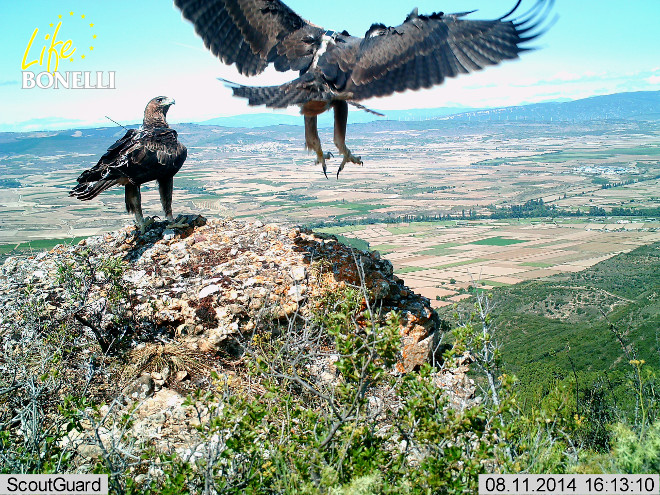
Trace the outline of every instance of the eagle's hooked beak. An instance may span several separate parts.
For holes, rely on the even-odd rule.
[[[167,97],[166,99],[161,102],[161,105],[165,107],[168,107],[174,104],[175,104],[175,100],[172,98]]]

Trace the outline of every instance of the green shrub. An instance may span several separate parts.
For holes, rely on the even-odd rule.
[[[613,426],[613,446],[612,451],[616,472],[633,474],[656,473],[660,473],[660,421],[657,421],[644,431],[636,431],[630,427],[620,423]]]
[[[27,289],[22,306],[22,319],[13,323],[15,332],[31,329],[19,350],[1,355],[14,371],[0,375],[0,472],[62,472],[79,470],[110,473],[112,494],[250,493],[343,494],[476,493],[480,473],[653,472],[660,471],[660,423],[657,419],[656,375],[642,360],[630,359],[628,373],[620,379],[632,392],[626,407],[613,406],[608,374],[596,388],[577,383],[576,375],[559,369],[543,370],[548,377],[533,394],[503,367],[489,292],[475,291],[471,312],[459,318],[453,332],[453,348],[445,354],[444,367],[469,361],[478,396],[462,408],[450,404],[447,392],[435,383],[441,369],[425,365],[418,372],[402,375],[394,372],[401,348],[398,314],[378,315],[363,288],[347,288],[308,303],[316,309],[310,319],[296,315],[288,321],[264,319],[252,335],[242,336],[243,355],[237,369],[243,379],[237,385],[213,372],[210,385],[191,394],[185,404],[197,410],[199,443],[178,454],[141,445],[129,433],[133,410],[115,418],[117,435],[94,466],[81,466],[74,444],[63,445],[64,433],[90,427],[97,432],[112,416],[101,414],[99,404],[71,396],[87,388],[70,370],[80,366],[73,357],[94,338],[84,341],[76,312],[93,326],[96,315],[87,313],[90,284],[106,284],[107,303],[117,318],[113,328],[125,328],[128,336],[140,323],[125,317],[131,295],[122,279],[123,267],[119,260],[84,260],[84,256],[61,266],[58,274],[72,312],[59,322],[48,318],[47,306]],[[95,333],[96,344],[111,358],[119,361],[122,341],[116,334]],[[32,393],[15,394],[16,383],[31,385]],[[519,397],[537,397],[533,404],[521,405]],[[18,411],[22,427],[15,426]]]

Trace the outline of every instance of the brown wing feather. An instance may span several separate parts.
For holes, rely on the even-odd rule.
[[[500,19],[489,21],[468,20],[463,18],[465,14],[434,14],[430,16],[411,14],[403,24],[394,28],[375,24],[359,43],[338,44],[323,60],[323,69],[333,81],[339,69],[351,73],[344,86],[337,88],[351,95],[353,100],[360,100],[376,96],[383,96],[411,89],[427,88],[442,83],[445,78],[482,69],[487,66],[497,64],[504,60],[517,58],[518,54],[527,49],[522,45],[535,38],[538,34],[525,37],[526,33],[535,28],[542,22],[553,0],[540,0],[538,5],[525,20],[520,21]]]
[[[175,5],[181,10],[184,17],[192,22],[207,47],[226,64],[235,64],[240,73],[248,76],[261,73],[269,63],[274,63],[278,71],[301,70],[309,65],[313,59],[313,55],[320,45],[323,30],[310,24],[279,0],[174,0]]]
[[[150,128],[141,130],[131,129],[120,139],[113,144],[94,167],[83,172],[78,179],[78,185],[68,194],[83,200],[91,199],[103,191],[114,185],[130,183],[138,185],[150,181],[175,175],[184,163],[187,153],[185,146],[178,142],[176,131],[170,128]]]
[[[545,18],[555,0],[537,0],[537,7],[520,19],[506,20],[519,8],[520,0],[508,14],[496,20],[482,21],[463,19],[468,13],[420,15],[414,10],[402,25],[393,28],[374,24],[363,38],[352,37],[345,32],[333,34],[333,40],[318,60],[314,70],[309,70],[323,39],[324,30],[305,21],[279,0],[173,0],[185,18],[190,20],[208,48],[227,64],[235,64],[241,74],[252,75],[262,72],[271,62],[278,71],[297,70],[312,77],[312,81],[301,78],[282,86],[265,88],[234,87],[234,95],[250,98],[250,103],[279,107],[310,100],[329,101],[336,98],[356,101],[412,89],[429,88],[461,73],[467,73],[517,57],[520,52],[528,49],[524,45],[542,33],[530,34]]]

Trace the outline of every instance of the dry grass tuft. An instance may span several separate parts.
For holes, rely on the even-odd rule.
[[[206,374],[210,373],[210,367],[204,363],[205,357],[201,352],[195,351],[180,345],[172,343],[166,344],[158,344],[150,343],[142,347],[131,351],[128,356],[130,361],[137,369],[138,374],[144,372],[161,372],[167,368],[173,374],[181,371],[185,371],[193,377],[197,377]]]

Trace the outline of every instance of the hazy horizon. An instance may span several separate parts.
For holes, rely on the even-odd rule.
[[[145,103],[155,95],[170,95],[178,102],[169,115],[171,122],[199,122],[218,117],[269,112],[264,108],[248,107],[243,100],[231,97],[231,91],[216,79],[223,78],[250,85],[278,84],[295,78],[295,72],[278,73],[271,69],[253,78],[240,77],[234,66],[226,66],[207,51],[191,25],[169,1],[147,0],[138,3],[119,0],[112,4],[72,0],[65,2],[29,0],[2,5],[7,27],[0,33],[0,41],[5,48],[0,54],[0,100],[3,104],[0,126],[4,130],[22,131],[21,126],[37,119],[60,119],[80,128],[105,125],[107,115],[122,123],[140,122]],[[556,0],[550,17],[556,14],[559,20],[530,46],[538,49],[522,54],[520,59],[446,81],[436,88],[364,101],[368,107],[386,111],[408,109],[453,107],[492,108],[626,92],[660,90],[660,65],[657,61],[657,47],[660,41],[654,22],[660,13],[660,3],[653,0],[639,0],[633,9],[621,9],[615,0]],[[470,19],[494,19],[511,9],[515,1],[418,0],[409,3],[335,0],[332,7],[298,0],[287,0],[291,8],[312,22],[336,30],[345,29],[360,37],[373,21],[397,26],[415,6],[421,14],[436,11],[455,12],[477,9]],[[78,51],[60,64],[60,71],[112,71],[116,73],[116,89],[21,89],[21,60],[37,60],[40,50],[58,22],[62,22],[57,40],[71,40]],[[535,0],[523,0],[519,12],[524,13],[535,5]],[[26,51],[34,29],[39,29],[34,45]],[[298,108],[291,108],[279,114],[296,116]]]
[[[504,107],[500,106],[483,107],[477,108],[464,106],[460,107],[413,108],[387,111],[383,110],[386,116],[380,117],[352,108],[348,124],[359,124],[381,120],[429,120],[478,111],[484,111],[502,108],[515,108],[548,103],[567,103],[590,99],[597,97],[650,92],[655,91],[636,91],[634,92],[621,92],[602,95],[595,95],[585,98],[576,99],[562,98],[552,100],[514,105]],[[64,131],[80,129],[110,128],[118,125],[105,118],[101,123],[88,123],[53,117],[47,117],[42,119],[34,119],[10,125],[0,123],[0,133],[13,132],[35,132]],[[264,127],[274,125],[294,125],[303,126],[303,119],[298,115],[266,109],[263,112],[241,113],[229,116],[220,116],[198,121],[180,121],[167,119],[174,124],[213,125],[225,125],[219,121],[238,122],[244,119],[254,118],[260,120],[254,127]],[[333,127],[333,117],[331,113],[326,113],[319,116],[319,128]],[[141,115],[132,121],[119,123],[126,126],[133,126],[140,125],[142,121]],[[252,125],[242,125],[236,127],[253,127]],[[404,114],[414,114],[405,119]],[[429,115],[422,118],[423,112]],[[381,109],[374,107],[375,111]]]

